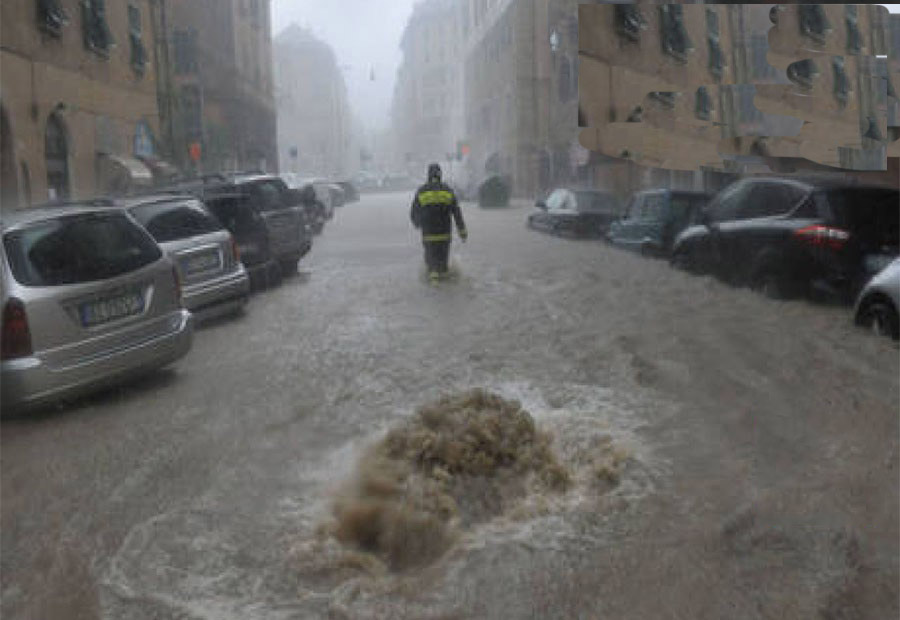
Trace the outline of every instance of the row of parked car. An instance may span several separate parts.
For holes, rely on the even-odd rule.
[[[21,210],[4,210],[0,216],[0,283],[2,287],[2,364],[0,397],[4,414],[29,409],[79,395],[120,380],[170,364],[186,354],[191,346],[195,320],[242,313],[252,291],[278,284],[283,276],[297,271],[299,262],[311,249],[313,236],[322,231],[337,202],[322,203],[318,182],[291,187],[279,176],[257,173],[211,175],[187,180],[141,195],[50,204]]]
[[[658,189],[637,192],[623,209],[614,195],[604,191],[559,189],[537,204],[538,210],[527,218],[528,226],[561,234],[600,237],[621,247],[668,259],[673,266],[693,273],[713,275],[733,285],[751,287],[772,298],[783,299],[798,297],[853,303],[856,323],[878,332],[899,339],[900,279],[900,194],[896,189],[858,184],[841,179],[822,177],[749,177],[735,182],[714,195],[698,192]]]

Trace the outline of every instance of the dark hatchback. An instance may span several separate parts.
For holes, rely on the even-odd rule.
[[[674,240],[686,227],[696,223],[697,218],[710,199],[710,195],[702,192],[660,189],[654,189],[634,193],[623,217],[612,224],[608,236],[609,241],[624,248],[639,251],[644,255],[659,256],[669,256]]]
[[[852,184],[841,179],[745,178],[722,190],[702,213],[700,224],[688,228],[675,240],[671,260],[674,265],[693,271],[712,274],[735,285],[748,285],[776,298],[807,294],[851,301],[870,278],[900,253],[900,194],[896,189]]]
[[[573,190],[560,188],[551,192],[545,201],[537,201],[536,206],[538,210],[528,216],[527,225],[531,228],[568,236],[583,237],[600,237],[605,236],[612,222],[620,216],[621,206],[616,196],[609,192],[594,190]]]
[[[291,190],[281,178],[275,175],[255,174],[237,174],[229,177],[229,184],[249,197],[250,202],[258,209],[265,221],[269,236],[269,245],[272,256],[279,264],[283,273],[296,273],[298,265],[298,261],[310,251],[312,243],[312,235],[308,225],[302,194],[299,190]]]

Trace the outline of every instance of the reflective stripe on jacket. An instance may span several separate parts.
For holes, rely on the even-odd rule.
[[[451,188],[443,183],[427,183],[419,188],[413,201],[410,213],[410,218],[413,224],[422,231],[424,241],[450,241],[454,220],[459,231],[465,231],[465,224],[455,195]]]

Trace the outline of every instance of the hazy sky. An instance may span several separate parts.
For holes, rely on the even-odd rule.
[[[389,121],[389,113],[396,72],[401,60],[399,45],[401,34],[416,0],[272,0],[273,34],[277,34],[293,22],[310,27],[315,34],[332,46],[343,69],[354,113],[370,128],[377,126],[386,127]],[[370,80],[372,69],[375,74],[375,81]]]
[[[387,127],[396,72],[401,60],[399,45],[401,34],[416,0],[273,0],[272,5],[274,35],[294,22],[310,27],[314,33],[333,47],[343,69],[354,113],[370,128]],[[900,4],[885,4],[891,12],[900,12]],[[372,69],[375,74],[375,81],[370,80]]]

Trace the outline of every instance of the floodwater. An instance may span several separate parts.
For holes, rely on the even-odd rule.
[[[453,245],[456,277],[433,288],[422,281],[421,248],[407,222],[409,196],[384,193],[341,208],[301,265],[301,275],[254,299],[245,317],[198,331],[194,350],[175,370],[51,415],[4,423],[2,437],[2,611],[9,618],[221,619],[368,618],[897,618],[900,545],[898,423],[900,361],[897,346],[854,329],[847,309],[771,300],[591,241],[564,240],[525,229],[526,206],[486,211],[466,205],[470,243]],[[373,535],[360,515],[395,526],[390,536]],[[467,402],[476,387],[488,393],[496,406]],[[453,423],[433,419],[445,395]],[[507,425],[496,411],[513,415],[525,425]],[[539,474],[552,465],[555,484]]]

